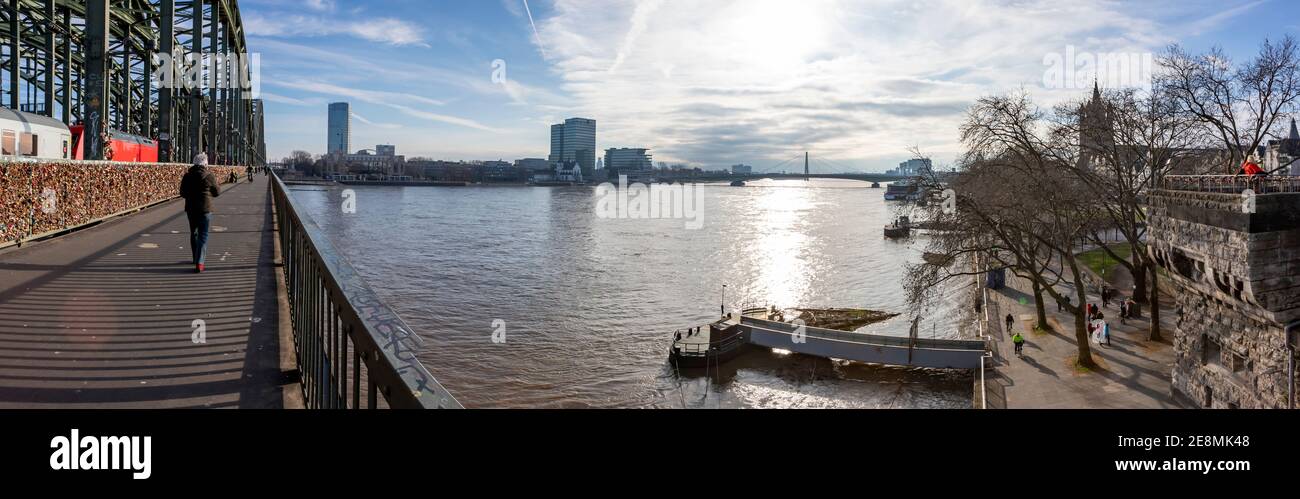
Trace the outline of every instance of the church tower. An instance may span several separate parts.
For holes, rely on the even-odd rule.
[[[1080,106],[1079,115],[1080,168],[1093,169],[1105,154],[1114,152],[1114,140],[1113,117],[1102,97],[1098,83],[1095,80],[1092,100]]]

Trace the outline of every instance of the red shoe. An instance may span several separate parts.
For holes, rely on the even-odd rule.
[[[196,272],[198,273],[202,273],[204,270],[204,264],[197,264],[196,267]]]

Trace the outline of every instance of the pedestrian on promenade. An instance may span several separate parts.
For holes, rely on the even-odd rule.
[[[248,179],[248,182],[252,183],[254,180],[254,171],[252,166],[251,165],[246,167],[246,175]]]
[[[1015,347],[1015,353],[1018,357],[1022,357],[1023,347],[1024,343],[1024,339],[1022,335],[1018,332],[1012,337],[1012,341]]]
[[[1013,326],[1014,320],[1013,316],[1010,314],[1008,314],[1005,319],[1006,325],[1006,329],[1009,333],[1011,331]]]
[[[1109,324],[1108,322],[1102,322],[1102,334],[1105,346],[1111,346],[1111,336]]]
[[[193,165],[184,175],[180,184],[180,194],[185,200],[185,208],[190,230],[190,241],[193,262],[196,273],[203,273],[204,263],[211,219],[212,203],[210,199],[221,195],[215,175],[207,168],[207,155],[199,152],[194,158]]]

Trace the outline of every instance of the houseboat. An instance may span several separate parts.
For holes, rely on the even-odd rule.
[[[885,201],[901,201],[916,200],[918,187],[914,182],[909,180],[901,180],[889,184],[885,190],[884,197]]]

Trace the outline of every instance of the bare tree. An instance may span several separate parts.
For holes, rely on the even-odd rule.
[[[1218,168],[1219,173],[1236,174],[1246,158],[1271,138],[1280,138],[1276,131],[1293,110],[1300,96],[1300,57],[1294,37],[1287,35],[1275,43],[1267,39],[1262,42],[1255,58],[1236,66],[1220,47],[1216,47],[1203,54],[1193,56],[1177,45],[1171,45],[1158,59],[1157,86],[1168,92],[1179,112],[1198,121],[1207,141],[1215,143],[1220,154]]]
[[[1025,93],[981,98],[970,110],[960,130],[965,151],[957,177],[946,179],[934,175],[927,181],[932,189],[951,188],[957,197],[955,206],[931,205],[927,208],[928,219],[943,230],[931,238],[930,251],[943,257],[909,268],[908,290],[911,300],[926,299],[926,288],[955,276],[982,272],[966,256],[984,260],[989,268],[1006,268],[1029,281],[1034,291],[1040,327],[1049,328],[1043,308],[1044,293],[1061,303],[1071,293],[1080,305],[1087,302],[1085,279],[1075,255],[1075,246],[1097,214],[1088,190],[1070,169],[1078,159],[1077,148],[1069,148],[1049,135],[1044,116]],[[1084,306],[1073,306],[1075,336],[1078,350],[1077,365],[1093,368]],[[1071,285],[1068,291],[1057,287],[1063,280]]]
[[[1153,275],[1148,287],[1148,274],[1156,272],[1145,247],[1146,214],[1141,201],[1144,192],[1171,171],[1197,170],[1205,157],[1200,146],[1200,122],[1178,111],[1178,104],[1171,93],[1157,86],[1152,92],[1139,93],[1136,89],[1122,89],[1103,92],[1097,88],[1088,102],[1071,102],[1056,107],[1052,134],[1061,145],[1077,144],[1081,160],[1071,169],[1095,197],[1098,211],[1104,216],[1084,235],[1127,270],[1134,280],[1134,300],[1139,303],[1150,303],[1153,319],[1148,338],[1155,341],[1160,339],[1158,287]],[[1130,256],[1123,258],[1103,239],[1101,232],[1117,231],[1127,243]]]

